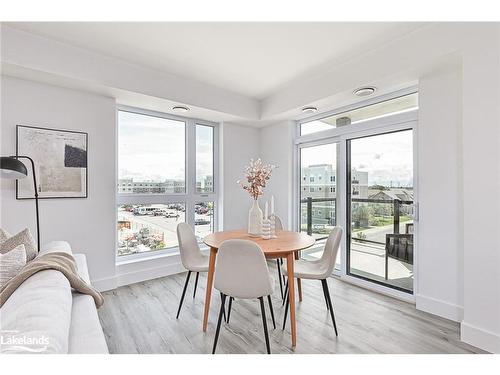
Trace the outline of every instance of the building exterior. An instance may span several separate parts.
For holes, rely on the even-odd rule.
[[[132,179],[119,179],[117,189],[118,187],[118,193],[123,194],[160,194],[185,193],[185,185],[184,181],[180,180],[175,180],[169,179],[162,182],[156,181],[135,181]]]
[[[413,189],[409,188],[398,188],[376,189],[370,188],[368,192],[369,199],[392,200],[397,199],[403,201],[413,201]]]
[[[392,200],[390,201],[398,200],[404,202],[413,201],[414,197],[412,188],[387,188],[382,190],[380,189],[368,189],[368,195],[370,199],[379,200]],[[401,204],[399,209],[401,214],[409,215],[413,215],[413,204]]]
[[[164,181],[135,181],[129,177],[124,179],[119,179],[117,186],[118,193],[123,194],[166,194],[185,193],[185,182],[182,180],[178,180],[168,179]],[[213,176],[205,176],[203,179],[196,182],[196,192],[213,192]]]
[[[336,225],[336,209],[335,211],[337,189],[336,170],[332,164],[320,164],[316,165],[311,165],[302,169],[301,182],[301,225],[307,224],[307,208],[306,199],[311,198],[314,200],[325,200],[312,203],[312,218],[313,230],[321,230],[321,227]],[[363,172],[354,170],[351,174],[352,180],[351,186],[352,192],[352,196],[356,198],[368,198],[368,172]]]
[[[196,184],[196,191],[199,192],[212,192],[214,191],[213,184],[213,175],[208,175],[210,176],[206,176],[202,179],[197,181]]]

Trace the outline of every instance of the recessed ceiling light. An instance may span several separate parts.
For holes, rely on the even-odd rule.
[[[175,106],[171,109],[174,111],[180,113],[184,113],[189,111],[190,109],[188,107],[184,106]]]
[[[363,87],[356,89],[353,93],[357,96],[361,97],[368,96],[372,94],[376,91],[376,88],[374,87]]]
[[[309,113],[314,113],[318,111],[318,108],[317,107],[309,106],[310,107],[306,107],[302,108],[302,112],[304,113],[311,114]]]

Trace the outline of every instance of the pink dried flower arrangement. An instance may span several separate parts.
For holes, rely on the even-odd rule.
[[[248,191],[248,192],[254,200],[257,200],[259,196],[263,195],[263,188],[266,187],[266,181],[270,179],[272,171],[276,166],[268,164],[263,164],[260,158],[255,161],[251,159],[249,164],[245,168],[245,177],[249,185],[247,185],[240,181],[236,182],[241,185],[244,190]]]

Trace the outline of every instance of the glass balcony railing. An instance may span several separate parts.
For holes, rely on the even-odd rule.
[[[345,232],[348,237],[348,248],[351,274],[359,275],[376,279],[383,283],[393,284],[404,290],[410,290],[413,270],[413,201],[365,198],[357,198],[351,195],[349,212],[350,228]],[[315,246],[302,253],[306,258],[315,259],[321,256],[324,243],[330,232],[336,224],[336,198],[316,198],[308,197],[301,200],[301,223],[300,230],[314,237],[317,242]]]

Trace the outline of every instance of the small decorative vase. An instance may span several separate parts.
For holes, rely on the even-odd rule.
[[[263,214],[258,204],[258,200],[255,199],[251,208],[249,211],[248,222],[248,234],[252,237],[260,237],[262,232],[262,226]]]
[[[276,231],[276,218],[275,214],[271,214],[269,218],[270,226],[270,238],[277,238]]]
[[[270,220],[268,219],[263,219],[262,230],[262,238],[266,240],[267,240],[271,239],[271,227]]]

